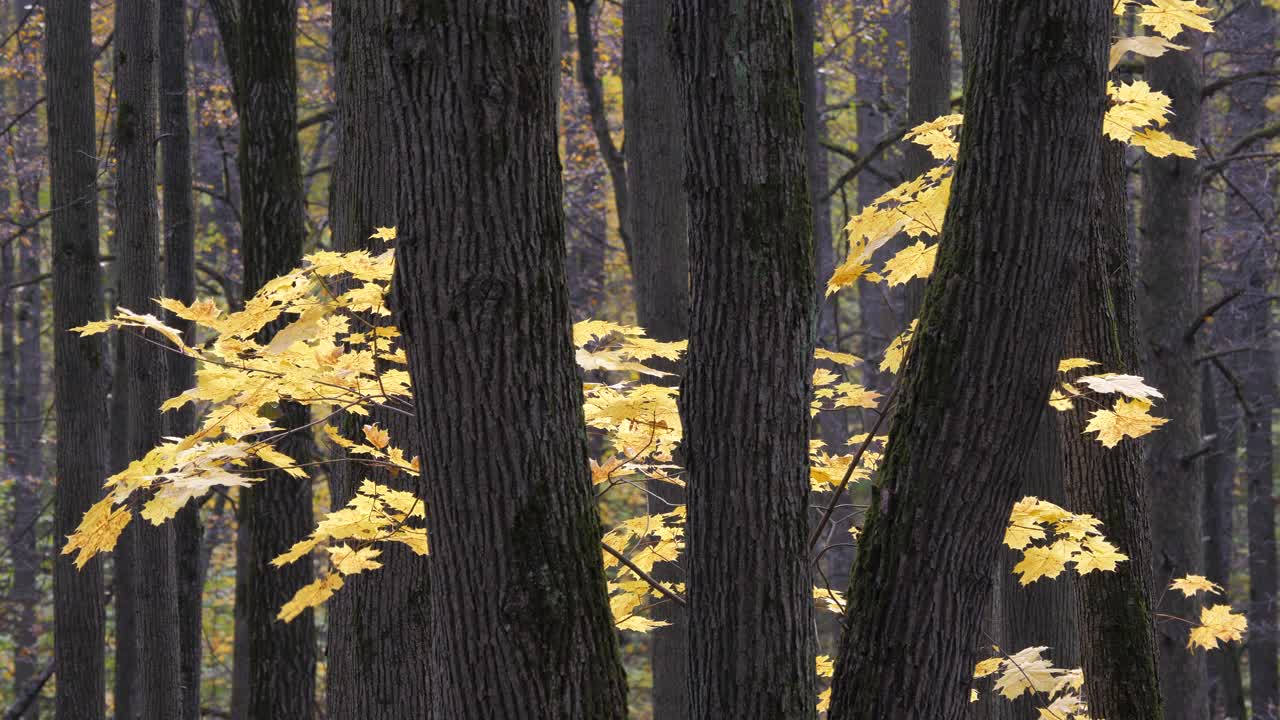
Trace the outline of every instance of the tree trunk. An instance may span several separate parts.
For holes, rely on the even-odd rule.
[[[428,561],[395,542],[382,545],[382,573],[349,576],[343,589],[329,601],[326,677],[328,717],[376,720],[428,717],[431,695],[428,658],[430,647]],[[384,37],[393,19],[393,1],[341,0],[334,5],[334,31],[337,147],[332,178],[330,208],[334,248],[343,251],[365,249],[378,254],[389,249],[384,241],[368,239],[376,226],[396,226],[402,177],[410,175],[401,155],[392,152],[394,127],[392,114],[401,110],[393,105]],[[422,496],[424,488],[418,478],[348,463],[336,463],[329,472],[332,507],[344,507],[364,479]],[[375,409],[367,419],[345,414],[338,426],[346,437],[361,437],[360,425],[374,422],[390,432],[393,444],[411,457],[418,453],[417,424],[403,413]]]
[[[840,720],[897,717],[949,719],[968,716],[968,693],[1001,534],[1021,483],[1023,463],[1036,442],[1035,434],[1064,341],[1065,328],[1054,315],[1065,298],[1071,298],[1095,204],[1089,194],[1099,172],[1110,7],[1082,0],[1042,0],[1031,5],[1011,0],[978,1],[975,38],[966,65],[968,103],[958,164],[934,276],[927,291],[914,346],[904,367],[898,404],[854,570],[833,691],[831,718]]]
[[[672,0],[624,3],[623,60],[624,123],[628,157],[626,164],[630,206],[631,264],[638,322],[654,340],[678,341],[688,337],[689,300],[688,213],[684,183],[684,123],[681,103],[671,101],[679,94],[679,82],[673,62],[673,46],[669,29],[672,18]],[[652,618],[672,624],[650,632],[653,681],[652,704],[654,717],[681,720],[689,717],[688,622],[686,608],[667,602],[654,608]],[[650,514],[662,513],[686,502],[684,489],[666,482],[648,481]],[[678,568],[660,563],[652,572],[661,581],[684,582],[684,573]]]
[[[950,113],[951,77],[950,0],[911,0],[909,14],[909,67],[907,126],[913,127]],[[910,179],[918,176],[938,164],[926,147],[913,143],[906,143],[904,162],[905,177]],[[913,282],[906,286],[906,318],[914,318],[918,313],[923,299],[925,282]],[[1057,597],[1047,600],[1064,608],[1071,602],[1061,585]],[[1046,463],[1058,464],[1055,457]]]
[[[1226,417],[1219,410],[1218,393],[1213,378],[1217,371],[1207,362],[1202,367],[1202,430],[1207,442],[1213,442],[1213,450],[1205,462],[1204,529],[1205,577],[1224,588],[1224,602],[1231,594],[1231,570],[1234,545],[1234,491],[1241,432],[1239,416],[1234,412]],[[1208,691],[1211,716],[1243,720],[1246,716],[1242,678],[1240,668],[1241,651],[1237,643],[1232,643],[1207,656],[1209,683]],[[1217,337],[1232,337],[1227,333],[1218,332]]]
[[[1076,606],[1080,621],[1083,668],[1090,716],[1158,720],[1163,716],[1153,620],[1151,548],[1146,478],[1139,445],[1130,439],[1113,448],[1103,447],[1094,436],[1084,434],[1089,408],[1079,407],[1058,415],[1065,443],[1067,507],[1074,512],[1091,514],[1101,520],[1103,532],[1129,558],[1112,572],[1093,572],[1076,578]],[[1087,269],[1073,307],[1069,340],[1064,356],[1096,359],[1108,372],[1135,373],[1140,344],[1136,331],[1134,288],[1127,233],[1124,157],[1122,144],[1106,141],[1096,194],[1098,209],[1090,230]]]
[[[1167,399],[1160,407],[1170,420],[1147,444],[1155,588],[1165,589],[1173,579],[1203,570],[1201,503],[1203,488],[1200,462],[1193,459],[1201,446],[1199,384],[1194,362],[1197,344],[1186,332],[1199,313],[1200,205],[1199,160],[1147,157],[1143,161],[1143,210],[1140,252],[1142,290],[1139,294],[1142,334],[1149,345],[1145,376],[1151,385],[1164,391]],[[1187,628],[1182,622],[1158,622],[1157,632],[1160,654],[1160,675],[1167,716],[1172,720],[1200,720],[1208,715],[1204,654],[1187,651]],[[1179,41],[1192,49],[1146,60],[1146,80],[1173,98],[1172,115],[1167,132],[1176,137],[1193,140],[1200,137],[1201,55],[1204,40],[1199,32],[1188,32]],[[1195,620],[1199,617],[1200,599],[1176,593],[1163,593],[1162,613]]]
[[[58,442],[56,446],[55,537],[60,540],[76,530],[84,513],[99,499],[105,471],[107,428],[104,424],[108,383],[106,348],[101,336],[77,337],[69,329],[102,318],[102,291],[98,261],[97,168],[95,140],[94,59],[91,0],[65,0],[46,7],[46,84],[51,218],[55,408]],[[105,717],[105,599],[101,558],[94,558],[78,571],[69,555],[56,554],[54,564],[54,632],[57,718],[100,720]]]
[[[14,655],[13,676],[15,690],[29,686],[45,664],[38,657],[39,631],[38,609],[42,599],[38,584],[41,559],[38,546],[41,486],[44,473],[42,442],[44,427],[43,355],[41,347],[44,307],[42,288],[37,279],[41,273],[42,239],[39,227],[32,227],[16,240],[17,278],[26,283],[17,292],[13,329],[16,333],[16,384],[7,388],[13,391],[14,443],[4,444],[12,475],[12,524],[7,538],[13,573],[9,594],[12,610]],[[38,215],[41,167],[37,160],[41,152],[37,114],[29,113],[11,129],[9,150],[14,163],[14,179],[17,192],[17,221],[32,225]],[[20,109],[33,106],[40,92],[34,66],[31,72],[18,71],[15,104]],[[33,53],[24,34],[16,37],[15,62],[24,66]],[[11,3],[13,24],[21,23],[28,11],[25,2]],[[35,720],[39,715],[38,699],[22,716],[25,720]]]
[[[244,266],[243,297],[250,298],[269,280],[289,272],[300,262],[306,235],[300,147],[297,132],[296,3],[292,0],[241,0],[237,9],[233,0],[211,1],[227,55],[240,127],[238,167],[242,202],[242,235]],[[232,709],[250,720],[282,718],[309,720],[315,711],[316,634],[314,612],[308,611],[287,624],[276,619],[279,608],[314,577],[311,563],[295,563],[279,569],[268,563],[313,530],[314,524],[310,479],[295,479],[278,470],[262,468],[263,482],[240,491],[236,599],[238,660],[247,667],[234,673],[247,688],[235,693],[244,707]],[[311,443],[307,431],[289,434],[278,444],[282,452],[305,464]],[[303,427],[310,416],[305,407],[285,402],[277,425],[286,429]],[[279,329],[279,321],[264,329],[264,337]]]
[[[139,312],[147,312],[161,292],[159,269],[160,244],[156,196],[156,106],[157,18],[154,0],[122,0],[117,4],[116,77],[119,98],[115,132],[117,155],[117,207],[119,227],[120,306]],[[138,718],[181,718],[181,681],[178,604],[173,525],[156,526],[137,517],[127,528],[125,542],[133,544],[133,588],[118,588],[134,594],[134,638],[120,637],[119,642],[134,642],[136,666],[116,668],[118,673],[134,674],[130,711]],[[126,445],[130,458],[139,458],[160,443],[164,428],[159,408],[168,388],[164,355],[139,335],[121,333],[123,363],[117,370],[125,378],[127,435]]]
[[[187,24],[185,2],[161,2],[159,10],[159,65],[161,150],[164,226],[165,296],[190,303],[195,299],[194,249],[194,211],[187,73]],[[200,675],[203,640],[201,619],[204,572],[201,562],[201,540],[203,532],[197,500],[192,500],[175,516],[174,523],[180,629],[183,717],[189,720],[200,720]],[[167,353],[168,393],[175,396],[194,385],[194,360],[178,353]],[[194,431],[196,422],[194,405],[188,404],[168,413],[168,435],[184,436]],[[169,313],[165,321],[190,339],[194,324]]]
[[[680,394],[688,488],[687,550],[691,701],[693,717],[804,718],[814,715],[814,640],[811,569],[807,549],[809,407],[814,336],[814,275],[801,88],[797,72],[790,0],[754,0],[735,10],[717,3],[682,0],[676,3],[677,53],[684,78],[692,308],[687,366]],[[770,579],[753,592],[743,590],[753,577]]]
[[[414,388],[424,467],[433,480],[424,484],[432,542],[432,716],[444,718],[622,718],[626,712],[626,688],[606,596],[599,540],[601,531],[590,484],[580,382],[575,367],[564,265],[563,224],[556,136],[555,7],[545,0],[508,0],[492,3],[446,0],[435,5],[403,7],[386,36],[392,52],[391,74],[397,108],[394,153],[403,158],[407,174],[399,198],[396,297]]]

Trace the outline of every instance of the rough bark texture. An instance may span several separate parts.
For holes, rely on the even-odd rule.
[[[1163,716],[1154,630],[1149,513],[1145,472],[1139,443],[1126,439],[1113,449],[1102,446],[1093,434],[1083,434],[1092,408],[1081,406],[1057,415],[1063,436],[1068,509],[1093,515],[1102,521],[1102,532],[1129,558],[1112,572],[1092,572],[1075,578],[1077,611],[1079,616],[1083,669],[1090,716],[1146,720],[1158,720]],[[1064,356],[1095,359],[1108,372],[1135,373],[1140,346],[1136,330],[1134,285],[1129,256],[1125,200],[1123,146],[1107,139],[1097,190],[1098,209],[1088,236],[1088,262],[1071,314],[1071,330]]]
[[[1031,4],[1007,0],[985,0],[976,3],[976,30],[966,64],[966,116],[956,174],[934,276],[927,292],[915,342],[904,369],[901,395],[850,586],[846,628],[836,669],[830,716],[840,720],[897,717],[950,719],[968,716],[968,692],[1001,534],[1021,481],[1023,464],[1036,439],[1033,429],[1042,415],[1066,329],[1055,313],[1073,291],[1094,206],[1090,191],[1099,169],[1110,7],[1086,0],[1044,0]]]
[[[115,49],[118,104],[115,132],[117,157],[118,261],[120,268],[119,306],[139,312],[148,312],[161,291],[159,268],[160,240],[156,196],[156,109],[157,15],[154,0],[121,0],[117,6]],[[133,546],[133,588],[116,587],[120,593],[133,592],[133,638],[120,636],[119,643],[133,642],[136,665],[116,670],[132,677],[129,708],[133,718],[181,718],[181,685],[178,606],[173,525],[156,526],[135,516],[122,539]],[[160,442],[164,429],[159,409],[167,390],[165,358],[152,344],[134,334],[122,333],[119,339],[122,349],[121,388],[125,393],[126,447],[130,459],[140,458]]]
[[[286,273],[300,262],[306,231],[297,122],[297,73],[295,61],[296,3],[292,0],[241,0],[237,9],[232,0],[211,1],[227,55],[241,131],[238,162],[242,202],[243,294],[247,299],[272,278]],[[253,720],[280,718],[303,720],[313,717],[315,699],[316,632],[312,610],[285,624],[275,618],[280,607],[314,577],[310,563],[300,562],[278,569],[268,563],[310,532],[314,527],[310,480],[292,478],[280,470],[263,470],[263,482],[240,492],[236,595],[238,666],[234,676],[241,684],[232,713]],[[306,462],[311,442],[306,432],[287,435],[277,447],[299,462]],[[306,408],[284,403],[277,426],[297,429],[309,420]]]
[[[913,127],[950,113],[951,77],[950,0],[912,0],[909,12],[909,69],[907,117],[907,127]],[[926,148],[915,143],[906,143],[904,155],[905,178],[914,178],[938,164]],[[923,299],[925,282],[912,282],[906,288],[906,317],[911,318],[918,314]],[[1061,606],[1070,602],[1060,588],[1059,597],[1049,600]]]
[[[1201,406],[1202,428],[1206,441],[1212,443],[1212,452],[1205,458],[1204,533],[1205,577],[1225,589],[1224,596],[1231,597],[1231,571],[1234,542],[1234,488],[1242,429],[1239,414],[1234,412],[1229,416],[1219,410],[1218,392],[1213,379],[1216,371],[1211,364],[1205,362],[1202,366]],[[1238,643],[1232,643],[1209,655],[1207,659],[1209,679],[1209,706],[1213,717],[1235,718],[1241,720],[1246,717],[1241,669],[1241,649]]]
[[[190,118],[188,108],[186,3],[172,1],[159,3],[159,91],[165,280],[164,296],[190,303],[195,299],[194,249],[194,213]],[[189,720],[200,719],[200,673],[203,642],[201,621],[204,574],[201,549],[202,533],[198,500],[192,500],[174,518],[175,547],[180,630],[183,717]],[[194,386],[194,359],[175,353],[166,353],[169,396],[176,395]],[[191,403],[166,414],[168,435],[183,436],[195,430],[195,408]],[[169,313],[165,322],[190,338],[194,324]]]
[[[1000,609],[994,624],[997,633],[992,640],[1010,655],[1026,647],[1045,646],[1050,648],[1046,654],[1057,667],[1071,668],[1080,666],[1079,631],[1073,596],[1075,578],[1067,574],[1051,580],[1022,585],[1012,569],[1020,559],[1020,554],[1002,547],[996,570],[997,598],[992,601]],[[1035,496],[1068,508],[1072,508],[1066,497],[1062,459],[1064,441],[1058,430],[1056,418],[1046,412],[1039,420],[1035,441],[1022,474],[1019,496]],[[1024,695],[1012,701],[997,696],[989,720],[1020,720],[1037,716],[1037,708],[1043,706],[1043,698]]]
[[[687,550],[691,712],[694,717],[802,718],[814,715],[813,617],[807,540],[809,403],[814,332],[814,288],[811,225],[801,91],[796,68],[790,0],[753,0],[736,10],[719,3],[680,0],[675,7],[678,56],[684,83],[692,304],[687,369],[679,396],[688,487]],[[752,584],[750,578],[770,578],[767,584]]]
[[[665,341],[684,340],[688,335],[689,299],[688,214],[684,184],[684,133],[682,104],[671,100],[679,95],[671,35],[672,0],[624,3],[623,62],[624,123],[627,142],[627,177],[630,205],[631,261],[637,320],[652,338]],[[689,717],[688,648],[688,617],[684,607],[668,602],[655,608],[652,617],[672,624],[651,632],[653,716],[680,720]],[[665,513],[685,502],[685,491],[669,483],[649,481],[649,513]],[[653,575],[663,581],[684,582],[684,572],[665,564],[654,567]]]
[[[1150,385],[1167,391],[1160,410],[1170,421],[1147,443],[1155,588],[1164,589],[1174,579],[1190,573],[1202,574],[1201,513],[1202,498],[1201,463],[1193,459],[1201,445],[1198,375],[1194,364],[1196,341],[1186,333],[1199,312],[1200,206],[1199,160],[1145,157],[1143,161],[1142,231],[1140,238],[1140,289],[1141,335],[1147,342],[1148,357],[1143,374]],[[1186,651],[1187,626],[1179,621],[1159,622],[1157,636],[1160,652],[1160,674],[1167,716],[1172,720],[1199,720],[1208,714],[1204,654]],[[1173,98],[1172,115],[1167,130],[1172,136],[1193,141],[1200,137],[1201,54],[1203,39],[1199,32],[1179,40],[1191,49],[1147,60],[1146,80]],[[1200,599],[1183,597],[1181,593],[1164,593],[1161,613],[1192,619],[1199,618]]]
[[[326,677],[328,717],[379,720],[428,717],[431,696],[428,658],[430,647],[430,607],[428,595],[428,560],[393,542],[382,546],[383,574],[349,576],[343,589],[329,601]],[[376,254],[389,250],[386,241],[368,239],[375,227],[397,225],[401,178],[410,175],[403,156],[393,151],[391,114],[400,111],[392,102],[385,36],[394,13],[392,0],[341,0],[334,5],[334,32],[337,142],[331,190],[331,224],[334,247],[340,250],[366,249]],[[423,484],[418,478],[351,463],[337,463],[329,472],[333,508],[344,507],[364,479],[422,496]],[[338,425],[347,437],[361,437],[360,425],[373,421],[390,432],[393,443],[411,457],[418,453],[418,432],[415,421],[401,412],[374,409],[368,419],[346,414]]]
[[[396,128],[394,152],[403,158],[407,174],[401,193],[396,289],[399,326],[405,334],[420,432],[432,549],[432,710],[439,718],[622,718],[626,711],[626,688],[606,596],[599,540],[601,532],[590,485],[580,384],[575,369],[564,267],[563,222],[556,137],[555,7],[546,0],[506,0],[490,3],[450,0],[402,5],[390,33]]]

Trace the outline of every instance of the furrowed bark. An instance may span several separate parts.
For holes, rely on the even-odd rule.
[[[791,0],[752,0],[736,9],[717,3],[682,0],[674,5],[678,64],[683,75],[692,303],[687,368],[679,396],[688,484],[687,550],[691,712],[694,717],[804,718],[814,716],[814,639],[811,567],[807,551],[809,406],[815,314],[811,212],[805,154],[802,91],[796,63]],[[769,578],[768,584],[752,586],[751,578]]]
[[[1110,7],[1082,0],[1053,0],[1029,4],[1008,0],[977,1],[973,42],[966,46],[966,116],[952,193],[933,277],[927,291],[914,346],[903,370],[903,386],[855,565],[831,706],[832,720],[870,720],[888,717],[956,719],[968,716],[971,677],[991,590],[991,576],[1008,512],[1018,494],[1023,465],[1036,439],[1035,434],[1064,341],[1065,326],[1054,316],[1063,299],[1072,296],[1095,203],[1090,192],[1099,171]]]
[[[599,540],[601,532],[589,476],[580,382],[576,373],[564,266],[563,215],[556,137],[555,7],[545,0],[503,0],[491,3],[449,0],[402,5],[389,34],[393,99],[405,112],[395,114],[395,153],[404,158],[395,289],[398,325],[404,333],[419,425],[431,539],[432,715],[443,718],[623,718],[626,688],[606,595]]]

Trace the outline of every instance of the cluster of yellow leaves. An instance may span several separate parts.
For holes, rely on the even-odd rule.
[[[1009,700],[1015,700],[1025,693],[1040,694],[1045,699],[1038,711],[1041,720],[1089,720],[1087,706],[1079,695],[1083,682],[1083,674],[1079,668],[1071,669],[1056,668],[1043,654],[1048,648],[1043,646],[1025,648],[1012,655],[998,655],[978,662],[974,671],[974,679],[996,676],[992,690]],[[978,696],[976,690],[971,695],[971,701],[976,701]],[[993,647],[996,652],[1000,652],[999,648]]]
[[[1095,400],[1095,395],[1118,394],[1124,397],[1117,398],[1109,410],[1104,407],[1093,412],[1085,432],[1096,432],[1099,441],[1106,447],[1115,447],[1124,437],[1135,438],[1145,436],[1169,421],[1149,414],[1154,399],[1164,398],[1159,391],[1145,383],[1141,376],[1111,373],[1080,376],[1074,380],[1062,382],[1059,387],[1051,391],[1049,404],[1058,411],[1070,411],[1079,399]],[[1069,358],[1060,362],[1058,370],[1062,373],[1098,365],[1095,361],[1082,358]]]
[[[962,122],[962,115],[945,116],[916,127],[906,134],[906,139],[927,148],[943,164],[882,194],[851,219],[845,228],[851,249],[842,264],[834,272],[825,291],[829,295],[863,277],[874,282],[886,281],[890,286],[904,283],[913,278],[926,278],[931,274],[937,247],[918,241],[886,261],[879,273],[869,271],[873,254],[902,231],[912,238],[923,236],[935,237],[940,234],[952,183],[952,164],[958,152],[956,129]]]
[[[604,536],[603,544],[627,556],[628,560],[643,572],[650,573],[657,562],[675,562],[683,546],[685,506],[679,506],[667,513],[632,518],[617,525]],[[670,624],[644,617],[640,612],[663,599],[650,583],[636,574],[634,570],[620,563],[612,554],[605,552],[603,558],[606,569],[617,568],[608,585],[611,609],[618,629],[643,632]],[[665,586],[675,593],[683,592],[683,583],[670,583]]]
[[[375,560],[381,553],[372,543],[396,542],[406,545],[416,554],[427,555],[428,547],[424,504],[411,493],[396,490],[365,480],[350,502],[343,508],[327,513],[309,537],[296,543],[287,551],[272,560],[272,566],[281,567],[307,557],[322,543],[326,543],[330,569],[311,583],[299,589],[291,600],[280,609],[278,617],[287,623],[310,607],[318,606],[344,585],[343,576],[380,568],[381,564]]]
[[[1216,649],[1220,642],[1240,641],[1247,628],[1247,619],[1242,615],[1234,612],[1230,605],[1217,604],[1202,608],[1198,624],[1194,624],[1189,634],[1187,648],[1199,647],[1208,650]],[[1170,589],[1182,592],[1187,598],[1199,592],[1214,594],[1223,594],[1223,588],[1202,576],[1193,574],[1176,579],[1170,585]]]
[[[1012,509],[1004,540],[1006,546],[1022,552],[1022,560],[1012,568],[1022,586],[1044,577],[1054,578],[1064,571],[1068,563],[1074,563],[1076,572],[1082,575],[1096,570],[1113,571],[1118,563],[1128,558],[1103,537],[1099,528],[1101,521],[1090,515],[1072,513],[1050,502],[1029,496],[1017,502]]]

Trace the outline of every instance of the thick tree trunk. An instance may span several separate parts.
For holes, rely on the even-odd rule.
[[[54,293],[54,405],[59,441],[56,447],[55,538],[64,538],[75,531],[84,513],[100,498],[106,466],[106,393],[108,389],[106,346],[100,336],[78,337],[70,329],[102,318],[102,285],[97,257],[97,170],[93,107],[93,47],[91,0],[69,0],[46,7],[45,68],[49,147],[50,228]],[[56,716],[100,720],[105,716],[106,678],[104,638],[107,600],[102,592],[102,560],[96,557],[78,571],[70,556],[58,554],[54,561],[54,658],[56,682]]]
[[[194,250],[194,211],[190,124],[188,106],[187,24],[185,2],[171,1],[159,4],[159,67],[161,151],[165,278],[165,296],[190,303],[195,300]],[[175,517],[174,524],[180,629],[183,718],[200,720],[200,673],[203,642],[201,621],[204,572],[201,549],[202,529],[198,501],[192,499]],[[178,353],[167,353],[168,393],[175,396],[194,385],[194,360]],[[188,404],[167,414],[168,435],[184,436],[195,429],[195,407]],[[167,323],[189,337],[193,329],[192,323],[170,314],[166,318]]]
[[[306,234],[300,148],[297,132],[296,3],[291,0],[241,0],[237,9],[233,0],[211,2],[227,54],[240,126],[238,167],[242,202],[243,296],[248,299],[268,281],[293,269],[300,261]],[[243,706],[232,708],[250,720],[265,720],[284,717],[301,720],[313,717],[315,702],[316,636],[314,614],[310,610],[287,624],[276,619],[279,608],[314,577],[310,563],[295,563],[279,569],[268,563],[310,532],[314,525],[310,479],[293,479],[282,471],[263,469],[263,482],[240,492],[236,598],[238,666],[234,674],[243,687],[233,694]],[[306,431],[287,435],[279,444],[281,451],[305,464],[311,443]],[[284,403],[277,426],[298,429],[309,420],[307,408]]]
[[[682,0],[676,3],[677,52],[684,81],[692,307],[687,367],[680,394],[688,484],[687,550],[691,701],[693,717],[803,718],[814,715],[814,638],[811,569],[807,549],[809,406],[814,329],[814,275],[801,89],[796,64],[790,0],[754,0],[735,10],[717,3]],[[749,578],[769,578],[753,592],[743,590]]]
[[[428,716],[431,697],[428,657],[430,650],[428,560],[393,542],[382,546],[382,572],[349,577],[343,590],[329,601],[326,677],[328,717],[379,720]],[[345,251],[363,249],[379,254],[389,249],[384,241],[368,239],[375,227],[397,225],[401,179],[409,174],[401,155],[392,152],[394,125],[391,114],[402,111],[393,104],[384,36],[394,16],[391,0],[341,0],[334,5],[334,32],[337,147],[332,178],[330,206],[333,247]],[[423,482],[404,473],[390,473],[356,464],[338,463],[329,472],[333,508],[344,507],[364,479],[423,496]],[[360,425],[373,421],[388,431],[394,444],[411,457],[418,453],[418,430],[414,420],[400,412],[373,410],[368,419],[345,414],[339,428],[347,437],[360,437]]]
[[[623,88],[628,159],[626,164],[630,206],[631,264],[638,322],[652,338],[664,341],[684,340],[688,335],[689,298],[688,215],[684,185],[684,115],[681,103],[672,101],[679,93],[670,31],[672,0],[653,0],[624,4],[624,33]],[[651,632],[652,702],[654,717],[682,720],[689,717],[688,618],[685,608],[668,602],[654,608],[652,618],[672,624]],[[664,513],[685,502],[684,489],[665,482],[648,481],[649,513]],[[652,572],[661,581],[684,582],[684,572],[662,563]]]
[[[432,543],[432,716],[443,718],[621,718],[626,714],[625,683],[606,597],[599,539],[601,532],[590,485],[580,383],[575,370],[564,269],[563,220],[556,143],[555,5],[545,0],[506,0],[494,3],[448,0],[428,6],[404,7],[386,36],[392,51],[396,136],[393,152],[404,158],[406,174],[399,199],[396,300],[415,390]]]
[[[1093,572],[1076,578],[1076,605],[1080,623],[1082,659],[1090,716],[1143,720],[1159,720],[1163,715],[1157,669],[1151,569],[1151,537],[1145,473],[1139,444],[1130,439],[1113,448],[1103,447],[1094,436],[1084,434],[1090,408],[1079,407],[1058,415],[1065,444],[1067,507],[1074,512],[1087,513],[1101,519],[1103,532],[1129,558],[1112,572]],[[1071,315],[1071,331],[1064,356],[1093,358],[1110,372],[1135,373],[1140,346],[1136,330],[1134,287],[1128,249],[1123,145],[1107,140],[1096,196],[1099,205],[1088,238],[1088,265]]]
[[[966,65],[968,103],[959,160],[933,280],[927,292],[914,346],[903,371],[903,386],[854,571],[832,698],[831,718],[867,720],[889,717],[949,719],[967,717],[972,670],[1002,532],[1021,483],[1023,464],[1037,438],[1026,429],[1038,427],[1066,331],[1054,313],[1074,288],[1095,203],[1089,194],[1100,170],[1109,6],[1082,0],[1044,0],[1030,5],[1012,0],[977,2],[975,38]]]
[[[161,292],[159,265],[160,242],[156,198],[156,109],[157,15],[154,0],[122,0],[118,3],[115,44],[118,114],[116,119],[118,240],[120,273],[119,305],[137,312],[148,312]],[[130,711],[138,718],[181,718],[181,681],[178,604],[173,525],[154,526],[138,517],[127,527],[125,541],[133,544],[133,587],[117,589],[133,593],[134,637],[119,637],[119,643],[133,642],[136,665],[116,670],[134,675]],[[126,392],[127,450],[131,459],[141,457],[159,443],[164,433],[159,408],[167,389],[165,358],[153,345],[135,334],[121,333],[123,363],[116,371],[126,380],[117,386]]]
[[[1241,423],[1237,412],[1225,417],[1219,409],[1218,392],[1213,378],[1217,371],[1207,362],[1202,367],[1201,404],[1202,430],[1207,442],[1213,442],[1213,450],[1205,459],[1204,532],[1205,577],[1223,587],[1225,597],[1230,597],[1234,540],[1234,492],[1241,433]],[[1209,678],[1209,705],[1212,717],[1243,719],[1246,715],[1240,663],[1242,654],[1238,644],[1232,643],[1209,655],[1207,659]],[[1232,337],[1229,333],[1218,332],[1217,337]]]
[[[1140,307],[1143,338],[1149,343],[1144,375],[1152,386],[1164,391],[1167,399],[1160,407],[1170,420],[1147,444],[1155,588],[1163,590],[1176,577],[1203,572],[1201,463],[1194,459],[1201,445],[1198,375],[1194,363],[1197,344],[1187,332],[1200,310],[1199,284],[1200,236],[1200,176],[1198,160],[1146,157],[1143,161],[1143,207],[1140,243]],[[1158,622],[1157,632],[1160,654],[1160,675],[1167,716],[1172,720],[1199,720],[1208,714],[1204,654],[1187,651],[1187,628],[1182,622]],[[1204,40],[1199,32],[1178,40],[1192,49],[1147,60],[1146,80],[1172,97],[1172,117],[1166,130],[1175,137],[1194,140],[1200,137],[1201,55]],[[1184,598],[1181,593],[1163,593],[1162,613],[1190,619],[1199,618],[1200,598]]]
[[[951,79],[950,0],[912,0],[909,11],[909,41],[907,126],[913,127],[950,113]],[[905,176],[909,179],[918,176],[937,164],[925,146],[907,142],[904,155]],[[925,282],[914,282],[906,287],[906,317],[911,318],[918,314],[923,299]],[[1070,601],[1060,586],[1058,596],[1049,601],[1065,607]]]

